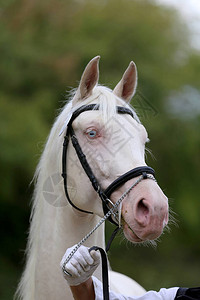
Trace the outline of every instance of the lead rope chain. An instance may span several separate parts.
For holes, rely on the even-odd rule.
[[[70,273],[65,270],[65,267],[66,265],[77,251],[80,247],[82,245],[83,245],[86,240],[101,226],[111,215],[112,213],[115,217],[116,215],[117,209],[120,204],[123,200],[130,192],[136,185],[144,179],[143,175],[141,175],[135,183],[119,198],[115,204],[112,204],[113,206],[99,222],[78,244],[74,247],[72,251],[65,260],[63,264],[62,269],[65,275],[72,276]],[[145,178],[151,179],[156,181],[154,177],[154,176],[148,174],[144,175],[146,176]]]

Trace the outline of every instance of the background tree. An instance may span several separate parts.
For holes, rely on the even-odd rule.
[[[107,1],[43,0],[28,1],[22,0],[5,1],[1,4],[0,41],[1,54],[0,59],[0,134],[1,196],[0,209],[2,225],[1,230],[1,244],[0,257],[2,262],[0,276],[2,282],[0,292],[1,299],[11,299],[21,272],[30,212],[30,202],[33,186],[29,186],[51,125],[59,109],[65,100],[65,90],[76,86],[83,69],[89,60],[96,55],[102,55],[100,82],[114,88],[131,59],[136,62],[139,73],[139,87],[132,103],[138,112],[142,121],[148,130],[151,141],[150,147],[157,160],[148,155],[148,164],[156,169],[156,177],[170,199],[172,210],[175,211],[179,227],[171,226],[171,233],[164,235],[156,250],[150,248],[136,247],[115,241],[111,250],[110,259],[114,268],[136,279],[147,289],[157,289],[163,286],[191,286],[199,285],[200,249],[200,239],[199,230],[200,226],[199,175],[200,164],[199,155],[200,138],[198,130],[200,123],[199,95],[200,89],[198,74],[200,70],[200,55],[190,48],[187,28],[174,11],[155,5],[152,1],[111,0]],[[107,229],[109,235],[111,229],[109,225]]]

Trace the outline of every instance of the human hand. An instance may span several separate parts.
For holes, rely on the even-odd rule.
[[[92,250],[90,253],[88,248],[84,246],[81,246],[75,253],[69,261],[64,267],[64,268],[67,272],[71,274],[71,276],[66,274],[63,272],[64,277],[67,281],[70,286],[75,286],[80,284],[88,280],[92,275],[98,266],[100,262],[100,256],[99,252]],[[60,265],[63,269],[63,265],[66,259],[70,253],[71,253],[75,246],[72,247],[67,249],[67,250],[62,259]]]

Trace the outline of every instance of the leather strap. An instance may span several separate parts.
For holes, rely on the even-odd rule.
[[[143,175],[143,178],[146,179],[147,179],[146,173],[151,174],[154,176],[155,176],[155,171],[151,167],[145,166],[141,166],[143,167],[139,167],[132,169],[124,174],[118,178],[108,186],[106,190],[104,192],[108,198],[112,193],[112,192],[129,180],[133,178],[138,177],[138,176]]]
[[[94,246],[89,249],[89,252],[93,251],[91,250],[99,251],[101,255],[102,265],[102,275],[103,291],[103,300],[109,300],[109,286],[108,275],[108,271],[107,256],[104,250],[104,249],[101,248],[96,246]]]
[[[80,107],[76,110],[74,112],[72,115],[72,116],[68,124],[68,126],[83,112],[88,111],[99,110],[99,105],[97,104],[91,104],[87,105],[84,105]],[[116,109],[117,107],[117,112],[121,114],[128,114],[132,116],[132,118],[133,116],[134,118],[133,113],[130,109],[125,107],[117,106]]]
[[[80,211],[81,212],[92,214],[93,214],[93,212],[87,211],[77,207],[71,200],[68,193],[67,184],[67,171],[66,173],[67,167],[67,152],[69,140],[69,138],[67,134],[64,138],[63,148],[62,161],[62,174],[64,185],[65,194],[67,199],[71,206]]]

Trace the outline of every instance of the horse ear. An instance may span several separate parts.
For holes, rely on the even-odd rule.
[[[74,104],[79,101],[85,99],[90,96],[94,87],[98,82],[99,76],[99,62],[100,56],[96,56],[89,62],[84,71],[81,78],[80,83],[75,96],[73,100],[73,104]]]
[[[122,78],[118,84],[116,86],[113,91],[113,93],[127,102],[129,102],[135,93],[137,85],[137,69],[135,64],[132,60],[124,73]]]

